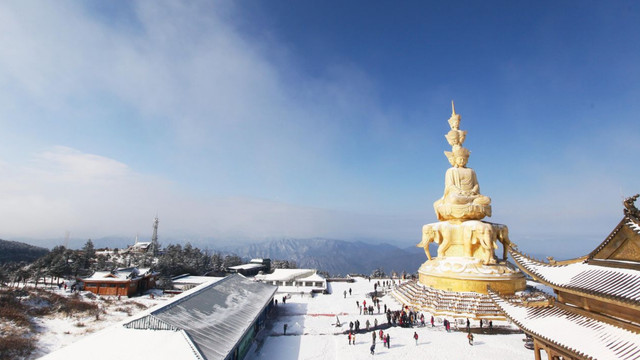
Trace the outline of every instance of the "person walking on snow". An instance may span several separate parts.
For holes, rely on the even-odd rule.
[[[431,316],[431,321],[430,319],[432,327],[436,326],[434,324],[434,318],[435,317]]]
[[[375,343],[371,345],[370,350],[371,355],[374,355],[375,351]]]
[[[355,332],[352,336],[352,345],[355,345],[356,341],[356,336]]]
[[[350,331],[348,335],[349,345],[351,345],[352,341],[352,334]]]
[[[473,346],[473,336],[470,332],[467,337],[468,337],[469,345]]]
[[[413,336],[415,340],[416,346],[418,345],[418,336],[417,332],[414,332],[414,336]]]
[[[352,292],[352,290],[350,287],[349,289],[349,294],[351,297]]]
[[[286,323],[283,325],[284,335],[286,335],[286,333],[288,325]]]
[[[342,293],[344,294],[344,298],[346,298],[346,290]]]
[[[376,333],[374,330],[372,333],[372,343],[375,344],[376,340]]]

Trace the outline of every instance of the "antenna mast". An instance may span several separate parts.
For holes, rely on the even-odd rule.
[[[159,221],[157,214],[154,219],[153,226],[153,233],[151,241],[151,248],[153,255],[153,256],[157,256],[159,248],[157,232]]]

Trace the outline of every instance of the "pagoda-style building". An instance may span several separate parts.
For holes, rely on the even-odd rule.
[[[496,292],[490,292],[493,301],[507,317],[533,338],[535,359],[540,360],[544,351],[549,359],[640,359],[640,213],[634,205],[638,195],[625,200],[624,217],[607,238],[590,254],[573,260],[556,261],[549,257],[549,262],[538,261],[522,253],[513,244],[507,249],[521,270],[539,282],[553,288],[557,298],[553,303],[541,306],[528,306],[507,301]]]

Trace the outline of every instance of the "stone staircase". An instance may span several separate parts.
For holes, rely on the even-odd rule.
[[[502,313],[494,304],[488,295],[471,292],[455,292],[439,290],[425,286],[415,281],[408,281],[397,287],[392,291],[392,295],[400,302],[417,310],[428,312],[437,316],[449,316],[457,318],[483,319],[492,320],[504,320],[506,319]]]

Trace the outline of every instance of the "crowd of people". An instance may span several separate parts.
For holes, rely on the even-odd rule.
[[[374,283],[374,291],[370,293],[361,301],[356,299],[355,301],[359,316],[367,316],[384,314],[387,320],[386,324],[378,323],[378,317],[374,317],[372,322],[369,317],[366,318],[363,327],[359,319],[349,321],[349,329],[345,331],[349,345],[356,345],[356,335],[371,332],[371,340],[370,353],[375,355],[376,342],[380,340],[385,348],[391,348],[390,342],[391,338],[388,329],[398,326],[407,328],[420,327],[427,327],[427,320],[432,325],[429,327],[436,327],[436,320],[433,315],[427,314],[428,320],[423,313],[414,310],[407,306],[397,310],[393,310],[379,300],[378,295],[378,287],[389,289],[396,284],[392,280],[387,281],[378,281]],[[469,345],[473,345],[473,335],[470,329],[470,320],[467,318],[466,323],[467,337]],[[445,318],[442,321],[442,325],[446,332],[451,332],[451,322]],[[480,328],[487,324],[489,329],[493,328],[493,322],[480,320]],[[419,336],[418,331],[414,331],[412,336],[417,347],[419,344]],[[343,291],[344,298],[353,294],[352,288]],[[336,326],[341,328],[342,324],[336,315]],[[286,300],[284,297],[281,302],[284,304]],[[458,329],[457,323],[454,322],[456,329]],[[286,335],[286,324],[284,330]]]

